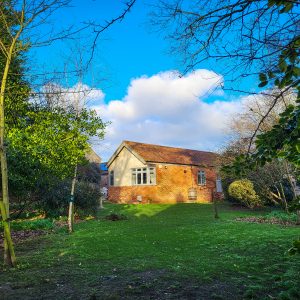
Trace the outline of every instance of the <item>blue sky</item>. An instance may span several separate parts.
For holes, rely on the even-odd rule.
[[[148,15],[151,10],[150,4],[156,1],[144,0],[138,0],[130,12],[122,22],[117,22],[104,33],[99,38],[93,64],[94,68],[93,75],[89,74],[86,77],[86,84],[93,84],[92,76],[97,77],[96,81],[106,93],[106,101],[123,97],[131,78],[135,78],[144,75],[152,75],[162,71],[176,69],[180,68],[177,57],[167,54],[168,48],[168,42],[163,39],[158,33],[154,32],[147,22],[149,20]],[[60,10],[53,19],[57,28],[73,24],[75,19],[77,25],[83,22],[89,21],[93,21],[99,24],[105,24],[106,21],[118,16],[124,8],[122,1],[111,0],[100,0],[96,1],[88,0],[74,0],[73,7]],[[69,44],[65,42],[63,44],[57,43],[46,49],[41,48],[34,52],[34,58],[40,64],[46,63],[46,68],[52,69],[54,65],[59,68],[64,60],[63,56]]]
[[[180,64],[180,59],[177,55],[168,53],[170,42],[165,40],[162,33],[156,32],[149,24],[149,14],[152,10],[151,5],[157,0],[137,0],[136,4],[122,22],[118,22],[102,35],[98,42],[91,70],[84,77],[82,81],[85,86],[94,88],[91,104],[103,119],[112,122],[107,131],[106,137],[104,141],[94,143],[95,149],[106,161],[123,139],[203,150],[216,150],[227,140],[226,127],[231,115],[240,111],[244,96],[236,93],[224,92],[218,88],[220,82],[228,88],[230,75],[223,77],[224,65],[217,62],[203,63],[194,74],[186,74],[181,80],[172,70],[182,71],[185,67]],[[119,15],[124,8],[121,1],[110,0],[73,0],[73,7],[64,9],[54,15],[53,18],[55,29],[76,23],[79,27],[82,22],[91,21],[101,24]],[[32,51],[31,58],[39,68],[62,70],[69,56],[71,42],[63,41],[45,48],[39,48]],[[233,83],[233,87],[251,89],[257,86],[252,79],[242,83],[238,81]],[[79,78],[69,77],[67,88],[81,86],[76,84]],[[82,38],[83,45],[90,39]]]

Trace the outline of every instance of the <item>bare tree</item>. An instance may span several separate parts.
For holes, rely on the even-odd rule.
[[[251,76],[259,77],[262,87],[273,82],[278,86],[282,84],[274,74],[279,70],[283,73],[287,72],[287,65],[285,61],[289,55],[289,51],[295,48],[295,41],[298,41],[300,32],[300,0],[287,0],[283,1],[275,0],[210,0],[206,1],[196,0],[162,0],[155,6],[152,19],[152,23],[165,33],[166,37],[172,41],[171,52],[178,54],[182,57],[186,72],[198,67],[205,62],[216,62],[215,66],[219,72],[227,76],[227,84]],[[299,85],[299,78],[291,73],[289,80],[285,80],[282,88],[275,94],[264,90],[264,94],[273,98],[267,110],[260,118],[249,142],[249,151],[255,138],[261,127],[278,102],[287,91],[292,90]],[[249,94],[257,94],[257,93],[231,87],[228,89]]]
[[[266,114],[274,98],[270,96],[258,95],[260,96],[250,96],[243,102],[242,112],[234,114],[231,119],[229,126],[229,132],[232,138],[222,150],[222,154],[219,158],[222,165],[228,165],[239,155],[248,153],[249,149],[249,142],[253,135],[253,133],[257,128],[257,124],[261,119],[262,116]],[[278,204],[282,204],[285,210],[287,210],[286,190],[291,191],[293,199],[295,196],[294,184],[292,180],[295,176],[295,171],[292,165],[285,161],[274,160],[269,162],[264,166],[259,166],[254,170],[246,170],[244,175],[253,182],[260,196],[271,202]],[[295,93],[289,93],[279,99],[271,113],[269,113],[262,124],[259,128],[259,133],[268,132],[274,125],[278,124],[280,114],[285,110],[288,105],[295,103]],[[253,143],[250,152],[256,152],[255,146]],[[271,91],[276,94],[277,90]]]
[[[234,138],[241,147],[245,147],[239,151],[242,153],[253,152],[255,149],[255,145],[251,141],[256,134],[264,133],[272,129],[272,127],[278,123],[281,114],[290,104],[295,104],[296,96],[294,92],[287,91],[284,95],[279,89],[274,89],[267,91],[267,94],[263,94],[251,95],[244,99],[242,106],[242,112],[234,114],[231,118],[229,126],[229,130],[234,136]],[[274,99],[278,99],[277,100],[274,106]],[[268,110],[273,106],[272,111]],[[257,125],[261,122],[260,126]]]
[[[168,33],[166,37],[175,43],[171,50],[183,55],[186,71],[190,70],[198,66],[207,59],[230,60],[230,64],[225,65],[227,72],[235,71],[238,67],[247,70],[242,76],[251,75],[249,67],[253,65],[257,71],[257,64],[260,64],[260,68],[271,70],[276,62],[275,58],[280,54],[300,32],[299,23],[300,19],[299,8],[300,1],[296,0],[277,1],[263,0],[224,0],[216,1],[212,0],[204,1],[194,0],[190,1],[182,0],[161,0],[154,10],[152,23]],[[283,2],[281,8],[279,2]]]

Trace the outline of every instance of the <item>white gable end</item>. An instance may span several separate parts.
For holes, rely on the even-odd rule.
[[[146,165],[130,151],[125,147],[124,146],[114,159],[109,166],[109,172],[113,171],[114,173],[114,186],[132,186],[131,171],[134,168],[139,168],[146,167]]]

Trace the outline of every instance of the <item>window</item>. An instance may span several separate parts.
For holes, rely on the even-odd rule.
[[[114,171],[110,171],[109,176],[109,184],[110,186],[114,186]]]
[[[216,180],[216,192],[221,193],[223,192],[222,185],[221,177],[218,176]]]
[[[198,171],[198,185],[206,185],[206,176],[205,171]]]
[[[156,180],[155,167],[148,167],[144,168],[136,168],[132,169],[132,185],[154,185],[156,184]]]

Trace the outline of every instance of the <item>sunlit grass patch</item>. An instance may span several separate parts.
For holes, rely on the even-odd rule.
[[[220,219],[215,221],[212,204],[146,205],[114,205],[110,204],[100,211],[97,219],[76,224],[74,234],[70,235],[63,231],[24,243],[16,249],[21,270],[0,274],[0,280],[16,281],[22,288],[12,291],[12,296],[25,295],[29,297],[33,295],[48,298],[60,298],[55,285],[61,286],[61,291],[70,298],[74,297],[89,298],[92,294],[98,299],[147,299],[147,295],[155,299],[161,299],[159,295],[171,295],[177,299],[201,298],[210,299],[268,299],[269,295],[278,299],[287,295],[296,300],[294,286],[300,286],[300,266],[299,259],[285,254],[292,241],[299,236],[299,227],[285,227],[277,225],[237,222],[235,218],[267,214],[261,211],[254,211],[234,209],[226,205],[220,205]],[[126,219],[119,222],[112,222],[105,217],[111,214],[124,215]],[[31,284],[31,289],[25,289],[26,284]]]

